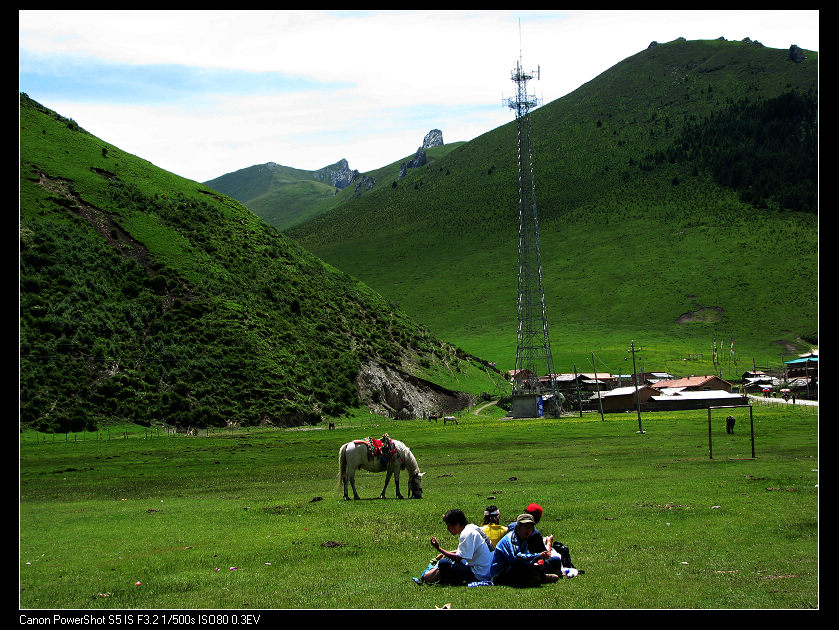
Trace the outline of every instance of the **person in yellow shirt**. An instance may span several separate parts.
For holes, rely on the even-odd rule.
[[[500,510],[494,505],[490,505],[485,509],[481,529],[486,533],[490,540],[490,549],[494,550],[498,542],[508,531],[508,527],[500,525]]]

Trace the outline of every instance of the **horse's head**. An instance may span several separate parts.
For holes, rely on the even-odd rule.
[[[418,473],[410,475],[408,482],[409,490],[409,498],[421,499],[423,491],[422,488],[422,478],[425,473],[416,472]]]

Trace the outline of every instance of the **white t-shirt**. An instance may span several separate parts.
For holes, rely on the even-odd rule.
[[[456,552],[459,557],[463,558],[465,562],[472,570],[477,580],[490,580],[490,567],[492,560],[492,554],[486,542],[485,535],[477,525],[469,523],[460,534],[459,539],[459,544]]]

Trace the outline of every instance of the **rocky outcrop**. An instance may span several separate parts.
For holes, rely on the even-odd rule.
[[[425,149],[444,145],[442,131],[438,129],[431,129],[425,137],[421,148]]]
[[[426,149],[444,145],[442,133],[439,129],[433,129],[424,137],[423,144],[418,149],[413,159],[407,162],[401,164],[398,178],[401,179],[407,175],[408,170],[422,166],[427,163]]]
[[[436,413],[451,413],[468,407],[472,401],[468,394],[450,390],[431,382],[409,374],[389,365],[383,365],[371,361],[362,367],[356,379],[356,383],[361,400],[375,413],[405,419],[424,417]]]
[[[362,193],[366,190],[372,189],[375,184],[375,178],[363,175],[356,185],[354,190],[354,194],[358,195]]]
[[[399,175],[400,179],[404,177],[409,169],[416,168],[424,165],[427,161],[425,148],[419,147],[413,159],[401,165]]]
[[[331,185],[338,189],[343,189],[352,183],[360,174],[358,170],[350,169],[346,159],[342,159],[334,164],[324,167],[313,172],[314,179]]]
[[[798,63],[803,62],[806,58],[802,49],[796,45],[793,44],[789,49],[786,59],[793,62]]]

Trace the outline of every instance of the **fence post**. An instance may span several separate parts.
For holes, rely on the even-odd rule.
[[[708,411],[708,430],[709,452],[709,459],[713,459],[712,452],[712,434],[711,413],[711,409],[709,406]]]

